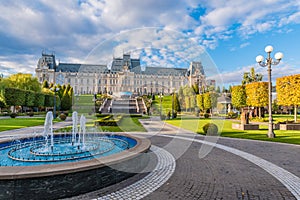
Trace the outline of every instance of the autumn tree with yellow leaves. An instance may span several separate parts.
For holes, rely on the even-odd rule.
[[[294,121],[297,122],[297,108],[299,104],[300,106],[300,74],[296,74],[298,75],[285,76],[280,78],[277,78],[276,81],[277,101],[278,105],[287,106],[294,106]]]
[[[246,103],[248,106],[259,107],[259,118],[261,118],[261,107],[267,106],[268,104],[268,82],[254,82],[245,85],[246,90],[246,94],[247,98],[246,99]]]

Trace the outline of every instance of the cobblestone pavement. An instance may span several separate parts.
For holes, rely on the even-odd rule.
[[[173,155],[176,160],[176,167],[172,176],[158,188],[149,194],[147,192],[149,188],[143,188],[148,195],[143,198],[147,200],[158,199],[222,199],[226,200],[239,199],[268,199],[272,200],[283,199],[291,199],[295,200],[299,191],[300,183],[298,182],[300,175],[300,146],[247,140],[220,138],[215,138],[212,140],[217,142],[214,148],[209,148],[208,154],[202,158],[199,158],[199,151],[203,146],[202,141],[210,140],[202,136],[194,134],[184,130],[178,129],[168,125],[161,126],[158,121],[144,121],[143,123],[149,132],[139,134],[149,138],[154,145],[164,149]],[[72,198],[70,199],[100,199],[109,195],[137,185],[138,182],[145,179],[151,172],[149,173],[139,174],[119,183],[103,189]],[[289,180],[287,184],[291,184],[293,188],[287,188],[283,183],[278,180],[280,178]],[[281,174],[282,171],[266,171],[271,167],[280,168],[285,173]],[[153,158],[153,165],[158,166],[159,158]],[[290,172],[292,178],[290,179],[286,176],[286,172]],[[109,199],[121,199],[123,198],[112,197]]]

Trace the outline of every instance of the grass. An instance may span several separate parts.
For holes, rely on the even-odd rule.
[[[5,119],[0,119],[0,131],[3,131],[16,129],[29,127],[34,126],[43,125],[45,120],[45,118],[9,118]]]
[[[158,112],[154,114],[159,114],[160,108],[161,105],[162,109],[162,111],[165,115],[168,111],[171,111],[172,107],[172,97],[171,95],[165,96],[163,96],[161,103],[160,105],[160,103],[160,99],[158,95],[155,95],[155,100],[153,100],[153,104],[152,107],[154,107],[156,111]]]
[[[138,120],[145,117],[135,117],[125,116],[121,121],[118,126],[99,126],[97,127],[97,131],[106,132],[146,132],[145,128],[144,128]],[[94,122],[92,121],[86,123],[87,131],[94,129],[95,129]],[[57,130],[56,132],[71,132],[72,128],[71,126]]]
[[[260,125],[260,130],[236,130],[231,128],[233,122],[229,120],[205,119],[187,118],[183,118],[181,119],[167,120],[166,122],[175,126],[183,128],[200,134],[204,134],[202,128],[205,124],[210,122],[215,123],[218,127],[221,136],[224,137],[238,138],[247,139],[267,141],[287,143],[294,144],[300,144],[300,131],[293,131],[289,130],[287,131],[279,130],[275,130],[276,138],[268,138],[267,135],[268,130],[266,125]]]

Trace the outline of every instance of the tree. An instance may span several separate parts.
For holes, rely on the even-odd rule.
[[[268,92],[268,82],[254,82],[246,85],[246,95],[247,97],[246,102],[248,106],[260,107],[259,108],[259,118],[261,118],[261,107],[268,105],[268,97],[269,99]]]
[[[69,95],[68,91],[66,90],[65,90],[63,95],[61,99],[61,110],[70,110],[72,105],[71,98]]]
[[[203,94],[200,94],[196,95],[197,108],[198,107],[203,113],[204,109],[203,98]]]
[[[209,92],[207,92],[203,94],[203,106],[205,110],[208,110],[209,109],[211,113],[212,104],[211,97],[211,96]]]
[[[8,87],[17,88],[25,90],[29,90],[37,92],[40,92],[41,90],[41,85],[36,77],[33,77],[32,74],[27,74],[17,73],[19,74],[14,74],[7,78],[7,79],[9,83]]]
[[[18,106],[25,105],[25,91],[17,88],[5,88],[4,91],[4,98],[6,102],[7,105],[14,106],[14,113],[15,111],[15,106]]]
[[[49,88],[49,84],[47,80],[44,80],[43,85],[42,83],[42,88]]]
[[[263,74],[257,74],[256,75],[255,70],[253,66],[250,71],[251,72],[245,72],[243,76],[242,85],[249,84],[249,83],[262,81],[263,76],[261,75]]]
[[[199,85],[197,83],[192,86],[192,87],[195,94],[199,94]]]
[[[179,100],[176,93],[174,93],[173,97],[174,107],[174,111],[179,112],[181,111],[180,106]]]
[[[33,107],[35,104],[35,92],[28,90],[29,91],[25,91],[25,103],[24,105],[28,107]]]
[[[232,104],[235,108],[240,109],[246,106],[246,93],[245,86],[241,85],[236,85],[238,86],[234,86],[232,87],[231,98]]]
[[[294,108],[294,120],[296,123],[297,119],[297,106],[299,106],[300,104],[300,92],[299,94],[300,88],[300,74],[296,74],[298,75],[284,76],[286,77],[277,78],[276,81],[276,85],[277,97],[278,105],[291,106],[295,107]]]
[[[222,93],[226,93],[227,91],[224,85],[222,88]]]
[[[220,93],[221,92],[220,87],[219,85],[216,90],[217,93]]]

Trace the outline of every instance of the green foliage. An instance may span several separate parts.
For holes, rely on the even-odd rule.
[[[35,92],[31,91],[27,90],[29,91],[24,91],[25,93],[25,106],[30,107],[35,106]]]
[[[47,80],[45,80],[42,85],[42,88],[49,88],[49,84]]]
[[[211,104],[212,108],[216,108],[217,106],[217,102],[218,94],[214,92],[210,92],[211,102]]]
[[[38,80],[37,77],[33,77],[32,74],[27,74],[17,73],[19,74],[14,74],[7,78],[9,84],[8,87],[16,88],[25,90],[29,90],[37,92],[40,92],[41,90],[41,85]]]
[[[63,113],[62,112],[59,116],[59,117],[62,121],[66,121],[64,120],[68,117]]]
[[[227,118],[234,119],[238,117],[238,114],[233,112],[234,111],[229,111],[231,112],[228,112],[227,116],[229,117]]]
[[[257,74],[255,73],[255,69],[252,67],[250,72],[246,72],[244,73],[242,83],[243,85],[251,83],[256,82],[262,81],[262,76],[263,78],[262,74]]]
[[[179,112],[181,111],[179,100],[176,93],[174,93],[173,96],[174,108],[173,106],[174,111]]]
[[[44,106],[47,107],[53,107],[54,105],[54,95],[49,94],[45,94]]]
[[[7,105],[14,106],[26,105],[25,104],[25,91],[17,88],[5,88],[4,91],[4,97]]]
[[[203,114],[204,118],[209,118],[209,113],[205,113]]]
[[[61,99],[61,110],[70,110],[72,106],[71,97],[70,98],[69,94],[67,90],[65,90],[63,95]]]
[[[204,134],[213,135],[217,135],[218,133],[218,128],[216,124],[212,123],[208,123],[203,126],[203,130]]]
[[[17,114],[15,113],[11,113],[10,116],[12,118],[16,118]]]
[[[244,86],[242,85],[237,85],[239,86],[234,86],[232,87],[231,98],[232,96],[231,100],[234,107],[238,109],[242,108],[246,106],[246,91]]]
[[[34,96],[35,96],[34,105],[38,107],[44,106],[45,102],[45,94],[41,93],[35,93]]]
[[[217,93],[220,93],[221,92],[220,87],[219,85],[216,90]]]

